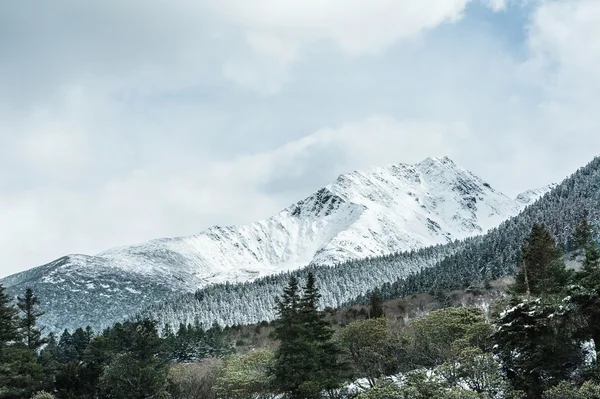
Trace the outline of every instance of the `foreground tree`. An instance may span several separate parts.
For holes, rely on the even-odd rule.
[[[218,397],[224,397],[234,399],[259,398],[260,399],[273,398],[276,396],[272,390],[272,377],[268,374],[272,367],[274,358],[272,352],[267,350],[255,350],[246,354],[240,355],[236,355],[226,358],[216,380],[215,391]]]
[[[405,356],[408,351],[409,343],[408,337],[398,331],[391,328],[387,319],[382,318],[355,321],[343,329],[340,335],[340,341],[361,377],[366,377],[371,387],[375,386],[378,379],[384,376],[393,374],[399,371],[401,361],[405,361]]]
[[[38,310],[39,300],[37,296],[35,296],[31,288],[26,288],[25,295],[17,298],[17,305],[22,315],[19,325],[24,339],[25,344],[30,350],[37,351],[42,346],[47,343],[47,339],[42,337],[42,329],[37,329],[37,320],[45,313]]]
[[[581,342],[577,337],[576,328],[565,314],[565,307],[551,302],[545,302],[540,299],[532,300],[522,300],[515,298],[509,304],[508,309],[501,314],[495,322],[497,330],[494,336],[496,354],[500,360],[506,375],[515,389],[525,392],[528,398],[535,399],[541,398],[544,391],[564,380],[568,380],[574,371],[582,366],[584,358]]]
[[[492,328],[485,318],[481,310],[476,308],[447,308],[432,312],[427,316],[412,323],[414,339],[414,351],[413,356],[417,366],[434,367],[456,359],[459,354],[457,348],[471,347],[485,349],[489,342],[488,338],[492,333]]]
[[[0,283],[0,398],[28,398],[42,387],[44,379],[43,371],[37,362],[35,352],[31,350],[21,341],[22,335],[19,328],[21,321],[18,317],[18,309],[13,306],[10,299],[6,293],[4,288]]]
[[[104,397],[111,398],[138,399],[155,397],[159,394],[165,392],[168,373],[168,366],[166,361],[160,357],[162,343],[156,327],[156,322],[148,319],[143,319],[133,322],[127,322],[110,332],[107,338],[110,346],[116,353],[108,365],[104,367],[99,383]]]
[[[575,230],[572,238],[573,248],[572,248],[575,252],[575,254],[581,254],[592,241],[593,237],[593,230],[586,216],[580,220],[580,221]]]
[[[12,343],[20,339],[20,336],[18,328],[18,309],[12,305],[10,297],[6,294],[4,286],[0,282],[0,350]]]
[[[300,297],[298,281],[294,278],[291,279],[277,305],[278,317],[273,337],[281,343],[275,355],[274,380],[275,387],[293,399],[309,399],[318,397],[323,391],[336,389],[344,382],[348,375],[348,366],[340,360],[342,351],[332,339],[333,332],[328,322],[324,321],[324,315],[318,311],[318,303],[320,298],[313,273],[309,273],[306,284]]]
[[[515,278],[515,283],[513,287],[513,291],[518,294],[541,296],[552,294],[557,294],[565,285],[568,279],[568,273],[564,262],[562,250],[557,246],[552,236],[545,226],[540,224],[534,224],[531,232],[525,241],[522,252],[521,265],[519,270]]]
[[[546,391],[543,396],[544,399],[595,399],[600,398],[600,385],[598,385],[589,381],[584,383],[580,388],[565,381]]]

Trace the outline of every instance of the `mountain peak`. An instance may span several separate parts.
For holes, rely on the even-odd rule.
[[[463,169],[447,157],[431,157],[413,165],[401,163],[343,174],[333,182],[267,219],[240,226],[214,226],[194,236],[159,239],[136,245],[110,249],[95,256],[72,255],[5,280],[14,289],[35,280],[38,290],[56,292],[68,297],[75,292],[88,292],[98,297],[127,302],[127,313],[138,308],[148,297],[159,301],[165,296],[190,292],[212,283],[251,281],[259,277],[297,269],[311,264],[332,265],[356,259],[380,256],[444,243],[483,233],[519,212],[525,205],[494,190],[471,172]],[[531,198],[541,195],[543,189],[530,193]],[[125,315],[117,305],[113,314]]]

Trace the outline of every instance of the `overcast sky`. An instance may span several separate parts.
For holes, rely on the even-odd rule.
[[[50,261],[69,252],[94,254],[111,247],[161,237],[195,234],[214,224],[238,224],[264,218],[335,179],[338,173],[389,163],[413,163],[429,156],[449,156],[508,195],[561,180],[600,153],[600,0],[525,1],[520,0],[104,0],[2,1],[0,14],[0,277]]]

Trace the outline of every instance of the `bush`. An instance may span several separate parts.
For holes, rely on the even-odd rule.
[[[55,399],[55,396],[45,391],[41,391],[36,393],[35,393],[32,398],[33,399]]]
[[[556,386],[544,392],[543,399],[595,399],[600,397],[600,386],[591,382],[584,383],[579,389],[567,382],[563,381]]]
[[[204,359],[202,362],[194,364],[185,364],[177,365],[171,368],[169,378],[170,382],[170,386],[169,390],[173,397],[180,399],[212,399],[215,397],[214,392],[214,387],[217,376],[222,363],[221,359]]]

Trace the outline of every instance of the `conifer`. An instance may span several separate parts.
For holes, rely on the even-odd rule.
[[[24,297],[17,297],[17,306],[22,314],[19,325],[24,339],[25,345],[31,350],[36,351],[43,345],[47,343],[47,339],[43,338],[42,335],[43,328],[37,328],[37,320],[45,313],[38,310],[39,300],[37,296],[33,293],[32,288],[26,288]]]
[[[562,290],[567,282],[568,277],[562,251],[556,244],[552,236],[543,224],[534,224],[530,234],[526,239],[522,250],[521,265],[520,269],[515,279],[514,292],[518,294],[528,294],[539,296],[558,293]]]
[[[18,309],[12,305],[10,297],[6,294],[4,286],[0,282],[0,349],[8,344],[17,340],[20,338],[18,327]]]

